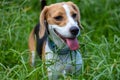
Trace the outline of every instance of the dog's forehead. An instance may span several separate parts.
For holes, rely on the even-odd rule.
[[[48,12],[52,14],[54,14],[56,12],[64,12],[64,10],[62,4],[58,3],[56,4],[50,5],[49,7],[49,11]]]
[[[69,4],[65,2],[61,3],[59,3],[53,4],[49,6],[49,13],[53,13],[52,14],[56,12],[60,12],[65,13],[65,8],[62,6],[67,5],[69,9],[69,10],[73,10],[72,6]]]

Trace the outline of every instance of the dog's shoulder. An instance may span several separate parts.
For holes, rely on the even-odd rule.
[[[47,33],[41,38],[39,38],[40,25],[40,23],[39,23],[35,26],[34,31],[35,36],[36,34],[36,50],[40,57],[42,56],[42,51],[44,43],[45,42],[46,42],[47,37]]]

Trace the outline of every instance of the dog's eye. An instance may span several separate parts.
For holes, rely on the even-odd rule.
[[[71,17],[76,18],[77,16],[77,14],[75,13],[71,15],[73,16]]]
[[[57,16],[53,18],[58,21],[62,21],[63,17],[61,16]]]

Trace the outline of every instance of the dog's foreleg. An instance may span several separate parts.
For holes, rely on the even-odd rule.
[[[34,35],[34,29],[33,29],[30,34],[29,38],[29,42],[28,45],[29,43],[30,56],[30,65],[33,66],[34,66],[35,62],[35,35],[34,37],[35,33]]]

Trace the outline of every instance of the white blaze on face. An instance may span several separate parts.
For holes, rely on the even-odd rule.
[[[67,26],[72,27],[70,26],[74,26],[78,27],[76,20],[75,22],[74,20],[71,16],[69,7],[67,6],[69,5],[64,4],[63,7],[65,9],[66,15],[68,19],[68,21]]]

